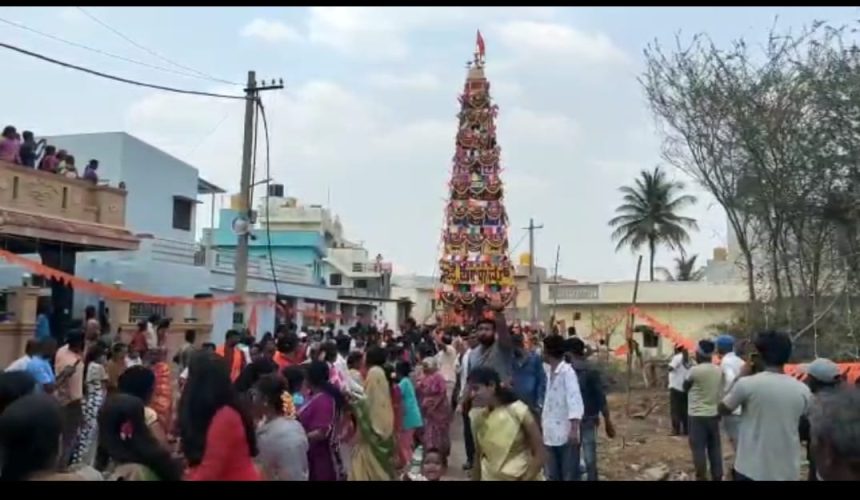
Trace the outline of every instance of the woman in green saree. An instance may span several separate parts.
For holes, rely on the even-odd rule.
[[[394,460],[395,456],[394,419],[390,382],[383,367],[386,360],[386,353],[382,348],[374,347],[367,352],[366,359],[368,370],[364,385],[365,397],[354,400],[352,407],[358,430],[357,440],[353,449],[348,477],[349,481],[374,481],[393,480],[395,476]]]

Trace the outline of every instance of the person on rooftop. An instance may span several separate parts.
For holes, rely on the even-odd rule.
[[[19,160],[21,165],[32,168],[35,168],[37,159],[40,152],[40,147],[44,147],[46,141],[44,138],[37,141],[35,139],[32,131],[25,131],[22,133],[23,141],[20,145],[19,150]]]
[[[77,179],[79,175],[75,165],[75,159],[73,155],[66,155],[65,159],[61,162],[58,168],[58,173],[68,178],[72,178]]]
[[[94,184],[98,184],[99,177],[98,176],[97,171],[99,164],[98,160],[94,159],[91,159],[85,168],[83,176],[83,179],[88,181]]]
[[[21,143],[15,127],[10,125],[5,127],[0,138],[0,160],[16,164],[20,163],[19,152]]]
[[[47,145],[44,149],[44,153],[40,161],[39,161],[37,169],[41,171],[56,173],[59,162],[58,155],[55,145]]]

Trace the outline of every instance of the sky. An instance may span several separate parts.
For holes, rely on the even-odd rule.
[[[132,79],[179,88],[235,94],[243,87],[198,76],[243,83],[250,69],[261,79],[283,78],[285,90],[263,94],[271,136],[271,177],[304,204],[328,204],[341,217],[347,237],[395,264],[395,273],[435,274],[459,108],[458,101],[479,28],[486,42],[486,72],[499,113],[497,132],[501,147],[505,200],[511,223],[509,237],[514,257],[528,249],[525,227],[531,218],[545,227],[536,232],[536,264],[552,269],[560,246],[559,274],[582,281],[633,279],[637,253],[616,250],[607,224],[620,200],[618,187],[632,183],[640,171],[660,165],[660,138],[637,77],[643,70],[642,50],[653,40],[671,46],[677,33],[683,41],[702,31],[723,47],[738,37],[762,43],[772,25],[795,30],[820,18],[839,25],[860,19],[858,8],[648,7],[484,7],[205,7],[100,7],[85,10],[136,44],[100,25],[76,7],[0,7],[0,40],[60,60]],[[169,93],[106,80],[30,58],[0,49],[5,96],[0,121],[43,135],[125,131],[197,167],[204,178],[231,191],[238,190],[244,106],[243,102]],[[684,213],[700,222],[687,251],[704,263],[727,238],[726,216],[714,200],[683,174],[668,167],[670,177],[683,182],[700,201]],[[126,61],[5,24],[4,20],[135,62]],[[198,227],[210,226],[208,198],[198,209]],[[670,267],[674,254],[660,248],[656,263]]]

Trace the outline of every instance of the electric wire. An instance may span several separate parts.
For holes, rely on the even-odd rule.
[[[145,67],[186,77],[204,80],[212,80],[211,78],[169,68],[144,62],[123,56],[111,53],[100,49],[76,42],[32,28],[23,24],[0,17],[0,22],[47,38],[62,43],[108,57]]]
[[[82,7],[77,7],[78,10],[95,22],[137,48],[144,51],[161,60],[179,68],[198,74],[202,77],[214,81],[234,85],[242,85],[239,83],[218,78],[176,62],[150,49],[135,41],[121,32],[100,19]]]
[[[137,86],[176,93],[237,100],[246,100],[247,96],[221,94],[217,93],[189,90],[181,89],[138,81],[109,74],[58,60],[36,52],[31,51],[6,43],[0,42],[0,47],[20,53],[25,55],[61,66],[104,78]]]
[[[257,98],[256,103],[262,116],[263,126],[265,138],[266,150],[266,186],[267,192],[265,208],[266,218],[266,226],[267,248],[272,274],[273,283],[275,288],[276,300],[280,295],[277,277],[275,270],[271,241],[271,235],[269,215],[269,199],[271,178],[270,163],[270,140],[266,114],[261,99]]]

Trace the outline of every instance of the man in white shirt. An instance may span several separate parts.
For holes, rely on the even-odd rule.
[[[471,367],[469,362],[472,351],[478,344],[477,334],[473,331],[467,337],[465,352],[460,356],[459,361],[458,375],[460,382],[458,401],[460,401],[459,406],[463,422],[464,445],[466,456],[466,462],[463,466],[463,470],[471,470],[474,463],[475,448],[474,437],[472,433],[471,424],[469,413],[470,408],[465,405],[469,385],[466,381]]]
[[[11,363],[5,370],[5,372],[21,371],[25,371],[32,356],[36,351],[38,347],[38,341],[35,339],[29,339],[25,346],[25,354]]]
[[[737,354],[742,354],[742,344],[736,343],[734,337],[727,335],[721,335],[716,340],[717,351],[721,358],[720,365],[723,375],[723,398],[727,394],[740,374],[745,364],[744,360]],[[732,448],[736,450],[741,413],[740,405],[732,414],[722,417],[721,424],[723,431],[729,439]]]
[[[579,463],[574,463],[574,450],[580,442],[580,424],[584,411],[584,407],[575,370],[564,359],[564,338],[554,333],[544,340],[543,356],[547,382],[541,419],[544,444],[547,450],[548,460],[546,468],[548,479],[554,481],[567,481],[578,480]]]
[[[672,436],[682,435],[684,436],[688,435],[688,405],[687,394],[684,389],[684,384],[691,366],[688,353],[683,346],[677,345],[675,348],[675,353],[669,363],[668,385],[670,393],[670,410],[672,430]]]
[[[435,356],[439,370],[446,382],[448,398],[450,398],[456,379],[456,365],[458,355],[456,349],[452,346],[453,338],[449,332],[445,332],[438,340],[437,344],[438,350]]]

